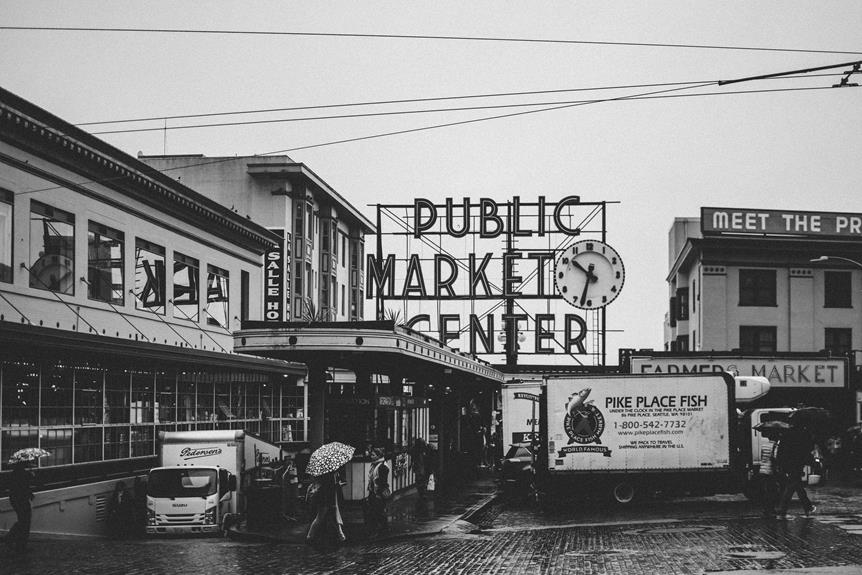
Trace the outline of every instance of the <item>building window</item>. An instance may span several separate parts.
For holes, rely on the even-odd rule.
[[[839,271],[826,271],[824,275],[824,295],[825,297],[824,306],[828,308],[852,308],[852,303],[851,272]]]
[[[240,295],[241,299],[241,315],[240,317],[241,321],[247,321],[250,316],[250,272],[243,270],[241,272],[241,287],[240,285],[241,293]],[[284,312],[289,315],[289,309]],[[289,296],[287,299],[289,303]],[[288,290],[289,288],[289,282],[288,284]]]
[[[207,300],[205,312],[207,317],[207,324],[222,327],[227,329],[229,325],[229,275],[227,271],[208,264],[207,295]]]
[[[341,266],[346,268],[346,256],[347,248],[346,246],[347,238],[346,234],[341,233]]]
[[[685,352],[689,351],[689,336],[685,335],[681,335],[677,337],[677,342],[676,351]]]
[[[10,283],[13,281],[12,266],[13,222],[13,203],[14,197],[13,193],[7,190],[0,188],[0,282]]]
[[[774,326],[740,326],[740,351],[744,353],[772,353],[777,351],[777,328]]]
[[[30,240],[30,287],[58,292],[64,294],[73,295],[75,282],[74,267],[74,214],[31,200]]]
[[[740,269],[739,274],[739,306],[776,306],[776,270],[750,269]]]
[[[677,314],[677,319],[684,321],[689,319],[689,292],[688,288],[682,288],[677,290],[677,297],[676,297],[678,309]]]
[[[677,312],[678,314],[677,298],[672,296],[669,300],[669,327],[676,327],[677,323]]]
[[[825,328],[825,349],[834,355],[843,355],[850,351],[852,346],[852,328]]]
[[[160,314],[165,314],[166,273],[165,268],[165,248],[138,238],[136,242],[135,259],[135,283],[136,309],[143,309]]]
[[[697,297],[696,284],[696,280],[692,280],[691,295],[691,313],[694,314],[696,313],[696,305]]]
[[[92,300],[107,302],[118,305],[124,305],[124,267],[125,263],[124,252],[124,234],[117,230],[89,221],[88,229],[88,298]]]
[[[194,322],[199,322],[199,261],[174,251],[173,294],[173,314],[175,318],[190,320]]]
[[[346,308],[345,307],[345,303],[346,298],[345,293],[345,285],[343,284],[339,287],[341,287],[341,316],[345,315]]]

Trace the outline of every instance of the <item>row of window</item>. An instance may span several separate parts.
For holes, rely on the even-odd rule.
[[[141,238],[134,238],[134,290],[135,308],[165,315],[167,300],[173,304],[173,318],[198,322],[202,311],[208,325],[229,328],[229,272],[210,264],[206,266],[206,283],[201,290],[201,265],[198,259],[174,251],[171,272],[173,291],[171,299],[167,298],[167,259],[165,247]],[[30,287],[74,296],[76,287],[75,258],[75,215],[35,200],[30,200],[30,210],[28,270]],[[120,306],[124,306],[127,280],[125,276],[126,240],[123,232],[91,220],[87,224],[87,298]],[[12,249],[13,194],[0,189],[0,282],[13,282]],[[248,281],[244,272],[243,283]]]
[[[740,269],[739,274],[739,306],[777,306],[777,285],[776,270],[758,269]],[[852,277],[851,272],[841,271],[824,271],[824,308],[852,308]]]
[[[777,326],[739,326],[739,351],[743,353],[774,353],[778,351],[777,342]],[[835,355],[843,355],[852,350],[852,328],[825,328],[824,335],[824,349]],[[670,342],[670,351],[690,351],[689,335],[680,335],[675,340]],[[692,332],[692,340],[696,341],[696,332]]]
[[[306,398],[304,386],[298,385],[296,379],[254,372],[153,372],[95,369],[89,367],[15,362],[0,363],[0,406],[0,451],[4,462],[16,449],[39,446],[52,452],[51,458],[41,461],[42,465],[56,465],[153,454],[154,442],[158,430],[221,429],[242,428],[254,433],[262,429],[274,434],[273,441],[304,441],[305,435]],[[289,439],[284,439],[282,429],[289,426]]]
[[[777,277],[776,270],[760,269],[739,269],[739,305],[743,307],[775,307],[777,303]],[[852,273],[845,271],[824,271],[824,297],[823,304],[825,308],[852,308]],[[684,321],[689,319],[689,308],[694,312],[696,301],[689,297],[689,288],[677,289],[675,296],[670,299],[670,324],[673,328],[677,321]],[[695,285],[693,281],[692,291]]]

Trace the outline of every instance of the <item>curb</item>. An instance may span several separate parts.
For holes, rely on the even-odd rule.
[[[416,538],[442,534],[448,531],[467,532],[478,531],[478,527],[469,520],[482,511],[496,499],[498,494],[494,493],[488,495],[468,508],[464,513],[439,528],[430,529],[399,533],[377,537],[352,544],[364,544]],[[238,540],[293,544],[305,544],[304,536],[296,539],[288,539],[260,532],[249,532],[232,526],[226,531],[226,536]],[[466,523],[469,527],[452,528],[456,525],[462,525]]]

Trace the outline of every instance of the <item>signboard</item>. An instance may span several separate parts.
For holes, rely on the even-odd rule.
[[[730,380],[722,376],[656,377],[631,375],[611,377],[549,378],[547,385],[548,409],[548,463],[550,471],[621,471],[726,469],[730,463]]]
[[[555,265],[565,250],[573,250],[576,243],[594,240],[597,247],[605,237],[605,202],[582,202],[579,196],[568,196],[554,202],[539,196],[528,202],[516,196],[502,203],[489,198],[447,198],[442,205],[418,197],[412,204],[378,205],[378,238],[376,251],[366,257],[365,298],[377,300],[377,318],[401,317],[406,327],[423,332],[445,344],[492,362],[513,362],[517,356],[536,356],[534,363],[553,363],[547,356],[560,353],[582,364],[604,362],[605,309],[576,309],[563,300],[556,285]],[[584,287],[599,290],[598,273],[584,263],[584,278],[579,278],[578,295]]]
[[[502,385],[502,417],[504,452],[508,450],[509,444],[527,442],[538,436],[539,424],[539,414],[538,399],[541,392],[541,383],[514,383]]]
[[[277,246],[269,248],[265,253],[264,266],[264,321],[279,322],[284,320],[285,285],[284,270],[284,250],[285,242],[283,237]]]
[[[631,370],[633,374],[717,373],[725,371],[738,376],[758,376],[767,378],[772,388],[845,388],[847,379],[845,359],[768,358],[714,357],[634,357],[631,360]]]
[[[739,208],[724,208],[702,207],[701,212],[701,230],[704,235],[739,234],[810,236],[854,238],[862,239],[862,213],[815,212],[779,210],[758,210]]]

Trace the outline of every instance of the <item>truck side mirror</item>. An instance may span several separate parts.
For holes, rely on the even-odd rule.
[[[237,489],[237,479],[236,475],[231,474],[229,477],[228,482],[228,489],[230,492],[238,490]]]

